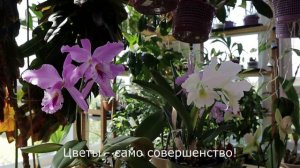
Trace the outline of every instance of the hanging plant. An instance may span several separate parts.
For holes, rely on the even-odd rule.
[[[274,9],[276,18],[276,36],[279,38],[299,37],[300,37],[299,25],[300,13],[300,2],[299,0],[281,1],[277,0],[273,0]]]
[[[177,10],[176,10],[173,22],[173,36],[178,40],[189,43],[201,43],[207,40],[208,40],[212,25],[213,18],[215,14],[215,9],[209,4],[201,0],[183,0],[179,2]]]
[[[141,13],[147,15],[155,15],[164,14],[169,12],[175,9],[177,5],[178,1],[179,0],[131,0],[131,2],[136,10]]]

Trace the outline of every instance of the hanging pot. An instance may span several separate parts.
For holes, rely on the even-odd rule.
[[[273,4],[276,18],[276,36],[279,38],[299,37],[300,37],[298,32],[300,32],[299,30],[300,16],[300,1],[298,0],[273,0]]]
[[[177,7],[178,0],[131,0],[131,2],[136,10],[141,13],[147,15],[155,15],[164,14],[169,12],[173,10]]]
[[[276,26],[276,37],[279,38],[287,38],[296,37],[300,37],[300,32],[299,27],[300,29],[299,22],[291,22],[289,23],[277,23]]]
[[[179,3],[173,19],[173,35],[177,40],[189,43],[200,43],[204,42],[209,39],[209,34],[211,30],[213,18],[214,16],[215,10],[213,7],[202,0],[181,0]]]

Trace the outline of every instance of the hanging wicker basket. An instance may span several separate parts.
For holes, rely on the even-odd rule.
[[[131,0],[131,2],[136,10],[141,13],[147,15],[155,15],[164,14],[170,12],[176,8],[178,3],[178,0]]]
[[[300,0],[273,0],[273,4],[276,18],[276,37],[281,38],[300,37],[299,35],[300,11]]]
[[[209,34],[211,31],[212,23],[215,11],[213,7],[210,5],[206,3],[201,0],[181,0],[179,3],[173,19],[173,35],[177,40],[189,43],[200,43],[204,42],[209,39]]]

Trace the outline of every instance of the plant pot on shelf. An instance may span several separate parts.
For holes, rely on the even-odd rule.
[[[215,9],[212,6],[205,2],[201,0],[181,0],[178,4],[178,6],[175,12],[175,15],[173,19],[173,35],[177,40],[189,43],[200,43],[204,42],[208,40],[210,31],[211,31],[213,18],[215,13]]]
[[[231,28],[235,27],[235,23],[232,21],[225,21],[224,26],[224,28]]]
[[[259,22],[259,16],[256,14],[252,14],[254,15],[248,15],[243,19],[244,23],[244,25],[248,26],[251,25],[257,25]]]
[[[284,0],[273,0],[273,4],[276,18],[276,37],[281,38],[300,37],[299,28],[300,28],[299,23],[300,25],[299,19],[300,21],[300,1],[298,0],[288,0],[290,1]]]
[[[131,3],[137,11],[143,14],[148,15],[155,15],[164,14],[169,12],[173,10],[177,7],[178,1],[179,0],[131,0]]]
[[[116,100],[112,101],[104,100],[102,100],[102,105],[104,110],[107,111],[112,111],[112,107],[116,108],[117,104]]]

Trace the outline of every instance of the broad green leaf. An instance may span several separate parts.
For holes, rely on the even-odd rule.
[[[145,119],[142,121],[140,125],[136,128],[135,133],[134,135],[138,137],[146,137],[150,139],[152,141],[160,135],[163,131],[163,129],[166,124],[164,113],[160,112],[155,112],[150,115]]]
[[[126,149],[130,146],[135,146],[137,150],[138,149],[145,150],[153,149],[153,145],[151,141],[147,138],[143,137],[135,137],[125,136],[121,136],[116,138],[107,140],[103,148],[103,152],[105,153],[107,152],[112,153],[117,150],[122,150]]]
[[[299,101],[297,92],[293,85],[295,78],[293,78],[289,80],[285,80],[281,77],[279,77],[279,80],[281,84],[284,91],[288,98],[289,99],[294,103],[294,109],[291,115],[293,124],[295,127],[296,131],[299,135],[300,132],[300,128],[299,107]]]
[[[272,18],[273,16],[273,12],[270,6],[262,0],[252,0],[252,3],[256,9],[258,13],[259,13],[269,18]]]
[[[220,8],[216,11],[216,16],[220,22],[221,21],[223,24],[225,22],[226,18],[226,10],[224,6]]]
[[[53,134],[51,134],[50,138],[51,142],[55,143],[59,143],[65,138],[69,131],[71,127],[70,123],[69,125],[63,126],[65,127],[60,126]]]
[[[133,82],[148,90],[150,90],[155,92],[165,99],[168,103],[176,109],[179,115],[183,121],[184,125],[187,127],[188,131],[192,132],[192,126],[191,119],[189,114],[182,103],[176,96],[175,94],[161,86],[153,84],[143,81],[137,81],[137,80]]]
[[[21,150],[22,152],[27,153],[45,153],[57,151],[63,146],[61,144],[53,143],[43,143],[45,144],[33,145],[35,146],[22,147]]]
[[[72,140],[63,145],[57,152],[54,157],[52,161],[52,167],[59,168],[64,168],[71,164],[74,159],[76,159],[68,152],[75,150],[79,152],[82,148],[83,149],[86,144],[86,141],[84,141],[80,142],[76,140]],[[70,154],[70,157],[66,157],[69,156]]]
[[[151,74],[156,84],[162,87],[163,87],[171,92],[173,91],[172,87],[170,85],[167,80],[156,71],[151,71]]]

